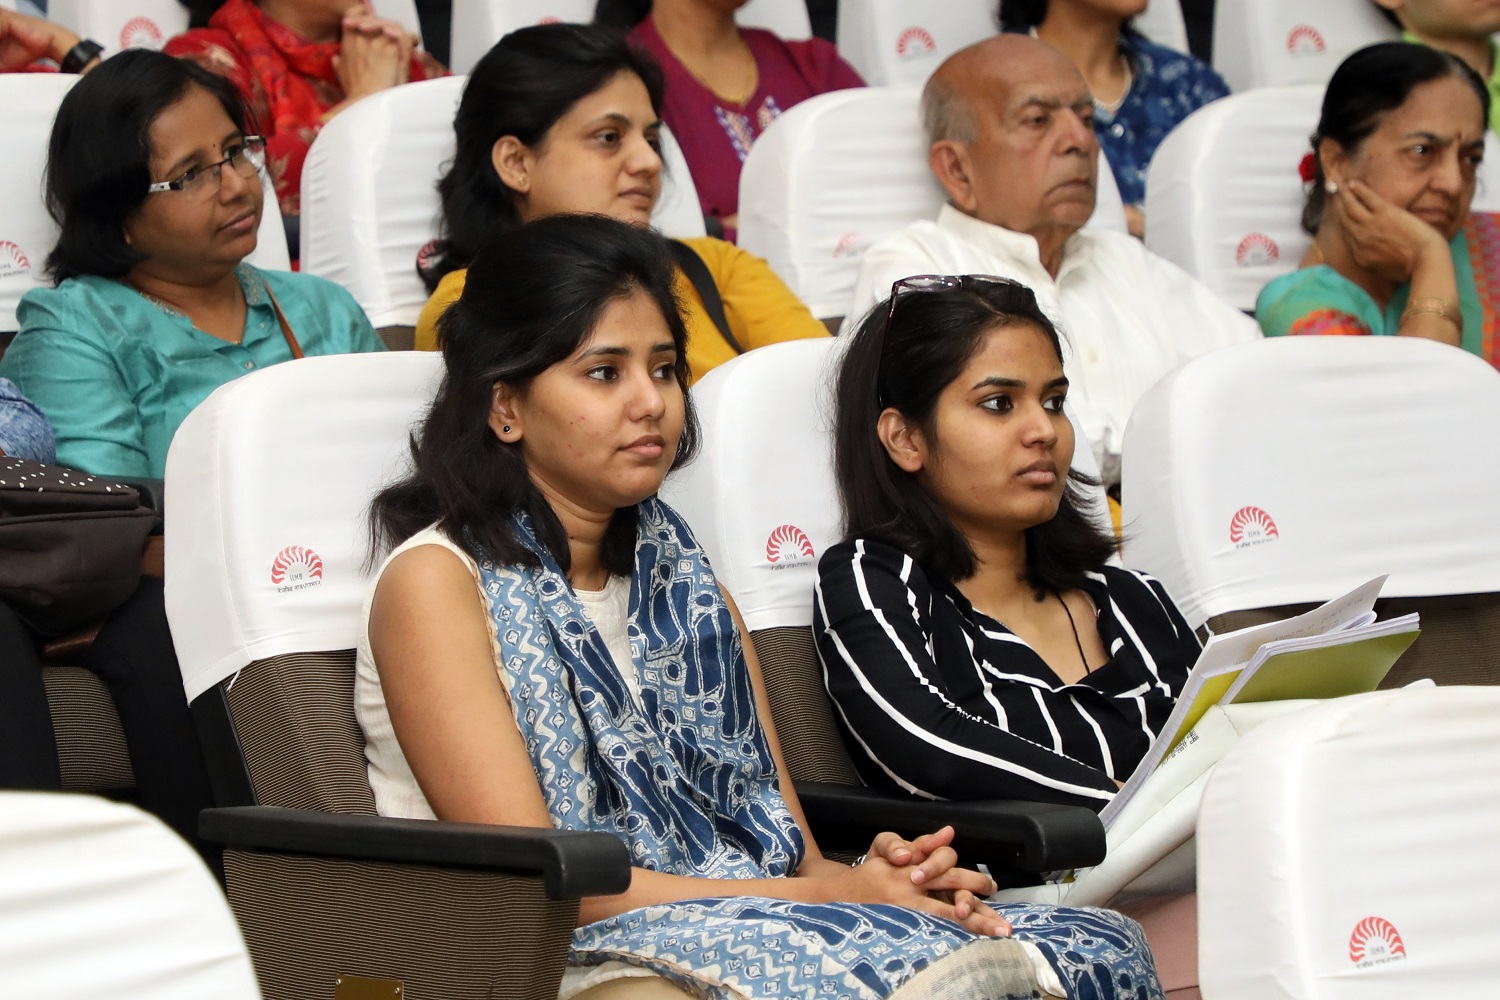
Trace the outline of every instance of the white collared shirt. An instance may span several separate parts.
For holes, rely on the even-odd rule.
[[[1056,280],[1043,267],[1035,238],[972,218],[949,205],[942,208],[935,222],[920,221],[873,245],[863,256],[853,304],[845,323],[857,323],[874,304],[885,299],[896,280],[916,274],[991,274],[1018,280],[1032,288],[1044,313],[1057,325],[1064,342],[1064,366],[1071,383],[1070,402],[1096,455],[1106,482],[1118,482],[1120,448],[1131,408],[1151,386],[1174,367],[1200,354],[1261,337],[1257,324],[1173,264],[1149,252],[1140,241],[1125,234],[1087,229],[1074,234],[1067,242]]]

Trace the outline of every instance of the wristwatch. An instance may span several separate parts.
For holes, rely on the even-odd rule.
[[[71,74],[77,74],[99,57],[104,50],[102,45],[90,39],[83,39],[70,49],[59,65],[60,72]]]

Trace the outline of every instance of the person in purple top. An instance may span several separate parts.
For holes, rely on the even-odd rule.
[[[1147,169],[1158,146],[1175,126],[1199,108],[1230,93],[1227,84],[1210,66],[1188,55],[1151,42],[1130,25],[1130,19],[1146,10],[1148,0],[1000,0],[996,16],[1002,31],[1028,32],[1067,55],[1085,78],[1094,99],[1094,128],[1101,148],[1113,172],[1126,208],[1131,232],[1138,237],[1144,233],[1144,205]]]
[[[629,40],[651,52],[663,67],[667,84],[662,117],[682,148],[712,235],[722,226],[723,237],[733,242],[738,221],[739,172],[752,144],[774,119],[797,103],[822,93],[865,85],[858,73],[838,55],[833,45],[824,39],[786,40],[769,31],[737,27],[734,12],[748,0],[597,0],[595,21],[629,30]]]

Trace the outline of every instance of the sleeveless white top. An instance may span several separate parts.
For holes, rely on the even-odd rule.
[[[436,819],[402,752],[393,729],[369,643],[368,629],[370,608],[378,581],[391,561],[403,552],[425,545],[435,545],[451,551],[463,561],[479,588],[479,571],[471,556],[432,525],[394,549],[381,564],[364,602],[362,613],[363,625],[357,647],[354,700],[356,717],[364,734],[368,776],[379,816]],[[628,578],[612,576],[601,592],[576,591],[577,596],[599,632],[616,664],[633,664],[627,630],[630,591]],[[655,977],[653,972],[616,960],[589,967],[568,966],[564,974],[559,995],[561,1000],[612,979]],[[636,669],[621,671],[635,698],[640,698],[640,683]],[[491,630],[492,650],[496,641]]]

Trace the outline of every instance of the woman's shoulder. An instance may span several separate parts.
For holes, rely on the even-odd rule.
[[[86,336],[103,331],[99,321],[141,296],[117,281],[96,276],[80,276],[66,279],[56,286],[32,289],[23,296],[17,306],[18,329],[24,334],[28,329],[37,327],[61,329],[71,335]]]
[[[1255,316],[1267,336],[1326,333],[1374,333],[1384,325],[1381,311],[1367,293],[1326,264],[1298,269],[1271,281],[1263,288],[1256,301]]]
[[[1137,73],[1152,83],[1171,87],[1175,91],[1181,90],[1190,91],[1202,98],[1203,103],[1229,94],[1229,87],[1220,74],[1208,64],[1191,55],[1157,43],[1137,33],[1122,36],[1122,46],[1135,62]]]
[[[477,564],[466,550],[435,524],[424,528],[391,549],[384,557],[375,575],[375,585],[371,587],[372,596],[375,589],[388,579],[398,586],[413,586],[420,589],[441,579],[457,580],[460,570],[477,583],[479,576]]]
[[[839,543],[825,550],[818,563],[818,581],[872,571],[896,577],[910,589],[929,589],[930,585],[925,573],[915,559],[903,550],[884,541],[868,537],[855,537]]]
[[[322,277],[298,272],[260,269],[247,262],[240,264],[241,279],[251,284],[258,282],[269,287],[283,306],[289,302],[305,302],[349,308],[362,311],[351,293],[341,285]]]
[[[790,64],[815,93],[865,85],[864,81],[850,64],[842,58],[833,44],[822,38],[787,39],[769,30],[756,28],[741,28],[741,33],[759,64],[765,65],[768,59]]]

